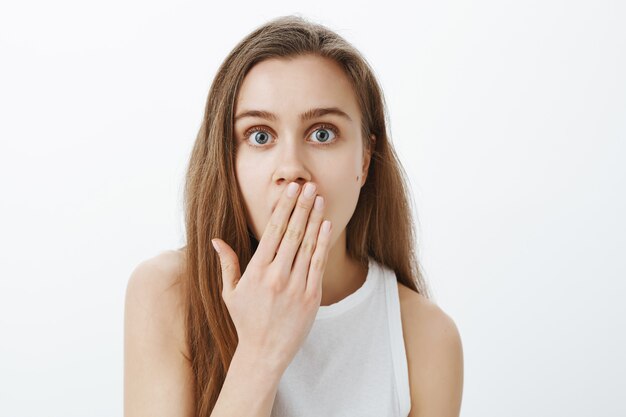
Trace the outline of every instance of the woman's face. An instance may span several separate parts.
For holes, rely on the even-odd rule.
[[[256,64],[244,78],[235,106],[236,173],[238,186],[243,196],[250,229],[259,241],[285,186],[294,181],[301,183],[314,182],[317,186],[317,194],[325,198],[325,219],[331,220],[333,225],[332,246],[345,232],[345,228],[356,207],[361,187],[364,183],[370,158],[364,151],[360,126],[361,120],[357,100],[349,80],[339,65],[332,60],[311,55],[307,55],[289,59],[269,59]],[[315,109],[334,109],[345,114],[319,111]]]

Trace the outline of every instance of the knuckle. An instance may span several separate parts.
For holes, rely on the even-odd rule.
[[[314,243],[313,239],[308,238],[305,238],[302,243],[301,245],[301,249],[300,249],[303,253],[305,255],[310,257],[313,254],[314,250]]]
[[[287,285],[285,291],[288,296],[294,298],[298,298],[302,292],[302,290],[296,285]]]
[[[301,200],[298,200],[298,201],[296,204],[297,207],[305,210],[309,210],[311,205],[306,202]]]
[[[305,303],[307,303],[311,305],[316,305],[316,303],[319,303],[319,299],[321,298],[321,293],[318,288],[311,288],[310,291],[307,291],[304,298],[305,299]]]
[[[281,225],[273,222],[269,222],[267,227],[268,231],[269,234],[272,235],[276,236],[280,236],[282,231]]]
[[[231,263],[226,263],[222,265],[223,271],[223,272],[228,274],[234,270],[234,265]]]
[[[285,288],[285,280],[278,278],[272,278],[274,279],[269,279],[266,284],[271,293],[276,294],[281,293]]]
[[[320,259],[318,256],[317,258],[313,258],[311,261],[311,266],[312,270],[317,272],[322,271],[324,264],[323,259]]]
[[[285,237],[290,240],[295,241],[299,241],[302,236],[303,232],[299,229],[293,228],[288,228],[285,234]]]

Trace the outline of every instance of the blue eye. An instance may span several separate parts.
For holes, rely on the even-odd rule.
[[[322,144],[327,144],[327,142],[331,141],[331,143],[336,136],[336,130],[329,127],[324,126],[320,126],[313,132],[313,136],[318,140],[322,142],[318,142]],[[329,136],[331,136],[330,140]]]
[[[271,134],[264,128],[255,126],[245,132],[244,137],[244,142],[248,145],[254,147],[264,147],[264,145],[270,141]]]
[[[338,131],[335,127],[328,125],[318,125],[314,131],[307,137],[314,137],[313,142],[320,146],[328,146],[334,144],[337,139]],[[245,132],[244,136],[244,140],[249,146],[256,147],[264,147],[271,139],[272,135],[265,127],[255,126]]]
[[[270,136],[268,132],[263,130],[256,130],[258,131],[254,131],[254,139],[255,143],[264,144],[268,142],[269,140],[269,136]]]

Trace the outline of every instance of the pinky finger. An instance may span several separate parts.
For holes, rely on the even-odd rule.
[[[323,277],[326,265],[330,243],[330,238],[332,231],[332,226],[330,220],[325,220],[320,228],[318,235],[316,247],[310,262],[305,293],[312,296],[314,295],[321,299]]]

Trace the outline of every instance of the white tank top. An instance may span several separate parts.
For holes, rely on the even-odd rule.
[[[309,335],[281,378],[270,417],[406,417],[411,410],[408,371],[401,319],[397,280],[394,271],[370,258],[366,281],[358,290],[336,303],[320,307]]]

